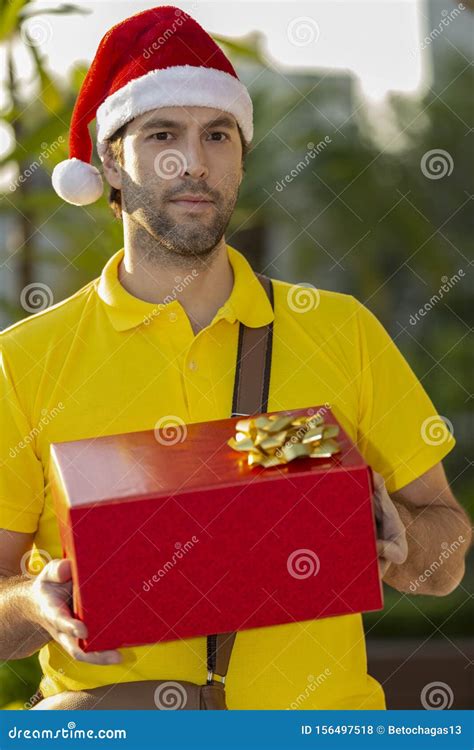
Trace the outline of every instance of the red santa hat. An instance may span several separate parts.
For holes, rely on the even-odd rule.
[[[250,143],[253,136],[253,111],[251,97],[230,62],[208,33],[188,14],[175,6],[160,6],[133,15],[111,28],[102,39],[80,90],[71,118],[69,141],[69,159],[59,163],[53,170],[52,183],[57,195],[73,205],[85,205],[94,202],[102,195],[103,185],[100,171],[91,164],[92,146],[88,125],[95,117],[97,128],[97,150],[101,159],[106,149],[105,141],[120,127],[137,116],[158,107],[177,106],[199,106],[216,108],[231,113],[236,118],[246,142]]]

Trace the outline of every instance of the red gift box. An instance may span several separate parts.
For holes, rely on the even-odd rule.
[[[247,466],[247,456],[232,449],[226,442],[235,435],[238,417],[214,421],[87,439],[52,444],[50,478],[64,555],[72,560],[74,614],[88,625],[88,638],[79,642],[84,651],[110,649],[379,609],[384,605],[377,561],[371,470],[340,426],[338,440],[342,451],[329,458],[300,458],[276,467]],[[326,406],[268,413],[301,416],[323,413],[325,425],[338,422]]]

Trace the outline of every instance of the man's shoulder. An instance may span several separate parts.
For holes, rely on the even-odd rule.
[[[281,311],[287,311],[289,315],[304,323],[310,318],[325,324],[329,322],[340,323],[355,323],[356,310],[362,305],[352,294],[325,289],[308,282],[300,282],[294,283],[272,278],[275,297],[275,301]]]
[[[20,347],[30,352],[36,349],[48,348],[53,340],[66,340],[73,332],[77,323],[84,314],[84,310],[93,300],[99,278],[95,278],[66,298],[26,317],[19,320],[0,331],[0,346],[5,347]],[[33,296],[34,298],[34,288],[30,292]],[[38,294],[42,291],[39,285]]]

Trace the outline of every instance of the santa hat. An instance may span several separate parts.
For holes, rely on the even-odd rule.
[[[97,149],[101,159],[106,149],[105,142],[117,129],[137,116],[158,107],[177,106],[201,106],[221,109],[234,115],[241,129],[244,140],[249,144],[253,136],[253,117],[252,102],[246,87],[239,79],[231,63],[207,32],[185,12],[175,6],[160,6],[133,15],[111,28],[102,39],[80,90],[71,118],[69,140],[69,159],[59,163],[53,170],[52,183],[56,193],[66,201],[75,205],[85,205],[96,201],[104,191],[100,171],[91,164],[92,146],[88,125],[95,117],[97,128]]]

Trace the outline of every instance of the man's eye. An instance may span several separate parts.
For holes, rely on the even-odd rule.
[[[169,133],[166,131],[160,131],[162,132],[153,133],[151,136],[152,140],[156,136],[158,140],[166,140],[166,137]],[[163,136],[165,137],[160,137]]]
[[[224,138],[227,138],[227,135],[225,133],[221,132],[214,132],[210,134],[212,136],[210,137],[217,136],[224,136]]]

